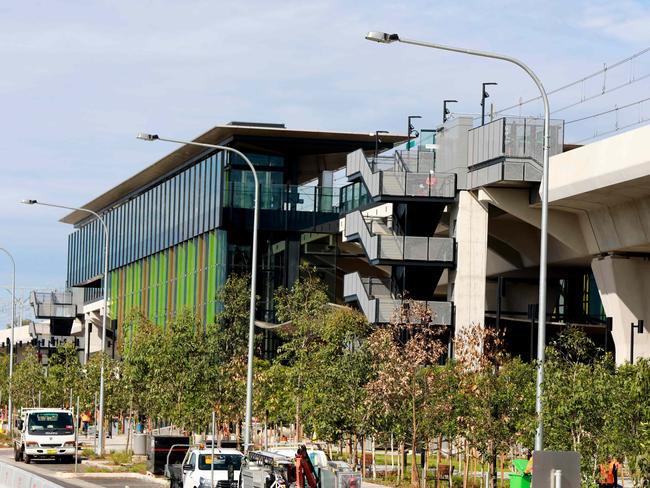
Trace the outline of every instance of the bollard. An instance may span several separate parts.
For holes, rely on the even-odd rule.
[[[562,471],[558,469],[559,470],[553,470],[553,488],[561,488],[561,484]]]

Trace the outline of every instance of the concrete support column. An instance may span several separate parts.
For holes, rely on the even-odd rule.
[[[450,235],[456,239],[457,251],[457,262],[456,269],[449,272],[450,280],[448,290],[448,299],[454,302],[455,308],[455,332],[472,324],[484,324],[485,310],[486,276],[488,218],[488,210],[471,191],[460,191],[458,195],[458,202],[452,208],[450,214]]]
[[[606,315],[613,317],[613,327],[612,334],[616,350],[616,363],[621,364],[629,360],[630,355],[631,323],[636,323],[640,318],[650,325],[650,260],[646,258],[609,255],[601,258],[593,258],[591,265]],[[634,332],[634,358],[650,357],[650,335],[648,324],[642,335]]]

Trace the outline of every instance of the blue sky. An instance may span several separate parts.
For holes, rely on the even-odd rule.
[[[9,249],[17,260],[19,288],[62,288],[65,282],[67,236],[72,228],[58,222],[64,211],[17,204],[24,197],[71,205],[81,205],[158,159],[174,147],[137,141],[134,136],[139,131],[156,132],[179,138],[191,138],[213,126],[233,120],[284,122],[288,127],[370,132],[379,129],[403,132],[407,114],[424,115],[420,127],[431,127],[439,122],[443,98],[459,99],[455,112],[478,113],[481,81],[499,82],[489,92],[497,110],[537,94],[530,80],[516,68],[503,63],[402,45],[383,46],[363,40],[366,30],[396,31],[405,37],[503,52],[526,60],[550,89],[582,77],[650,45],[650,2],[644,1],[435,1],[217,1],[25,1],[0,3],[0,57],[3,65],[0,87],[2,105],[0,155],[0,245]],[[569,120],[645,98],[650,84],[649,78],[558,114]],[[567,127],[567,141],[578,140],[615,126],[613,117]],[[650,53],[617,72],[608,73],[607,86],[650,72]],[[551,98],[551,106],[559,107],[602,89],[602,78]],[[0,257],[0,288],[9,285],[9,267],[5,258]],[[8,293],[0,289],[0,323],[7,322]],[[649,105],[619,118],[650,117]],[[530,103],[521,113],[537,115],[542,108]]]

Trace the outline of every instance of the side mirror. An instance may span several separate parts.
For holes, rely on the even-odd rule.
[[[23,430],[24,424],[22,419],[17,419],[15,424],[17,429],[21,431]]]
[[[182,469],[183,469],[184,472],[189,471],[191,471],[193,469],[193,465],[191,464],[184,464]]]

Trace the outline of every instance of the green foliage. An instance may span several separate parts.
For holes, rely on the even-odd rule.
[[[45,377],[43,368],[40,363],[35,349],[29,346],[24,351],[22,359],[14,368],[11,386],[13,404],[15,408],[28,407],[36,407],[38,404],[38,394],[43,388],[45,384]]]
[[[355,434],[362,431],[364,411],[363,405],[364,387],[369,373],[368,362],[368,353],[365,341],[369,328],[365,317],[347,307],[334,307],[329,305],[325,286],[312,269],[302,266],[299,278],[291,289],[282,288],[277,291],[275,299],[278,321],[292,323],[285,330],[280,332],[284,342],[274,363],[267,373],[267,383],[273,391],[270,395],[270,413],[287,421],[292,411],[297,425],[305,424],[308,431],[315,432],[321,438],[332,441],[341,439],[344,434]]]

